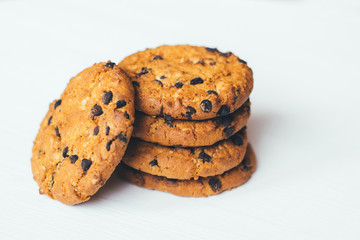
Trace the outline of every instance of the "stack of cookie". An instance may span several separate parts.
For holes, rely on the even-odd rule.
[[[130,182],[146,188],[164,191],[183,196],[208,196],[239,186],[248,180],[256,167],[255,155],[247,140],[246,125],[250,115],[250,103],[248,99],[253,87],[253,81],[252,72],[245,62],[230,52],[222,53],[213,48],[197,47],[186,45],[178,46],[163,46],[136,53],[124,59],[119,65],[131,79],[135,90],[135,107],[137,111],[134,126],[133,137],[118,169],[121,176]]]
[[[250,103],[248,99],[253,86],[252,72],[245,62],[230,53],[222,53],[215,49],[185,45],[183,46],[164,46],[139,52],[126,58],[118,65],[109,61],[95,64],[81,72],[71,79],[60,98],[51,103],[34,142],[31,161],[33,175],[40,188],[40,192],[65,204],[72,205],[87,201],[105,184],[117,166],[122,177],[142,187],[170,192],[182,196],[209,196],[240,185],[248,180],[256,167],[255,156],[247,139],[245,126],[250,114]]]

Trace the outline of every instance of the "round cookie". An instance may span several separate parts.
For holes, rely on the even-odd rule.
[[[236,166],[242,161],[246,151],[246,147],[248,142],[245,128],[234,135],[229,140],[224,140],[212,146],[192,148],[170,147],[166,147],[156,144],[143,141],[139,139],[132,139],[126,152],[122,160],[123,163],[137,170],[148,173],[152,175],[163,176],[168,178],[183,179],[187,179],[211,176],[220,174]]]
[[[108,179],[122,158],[132,133],[135,112],[134,105],[134,91],[130,79],[113,62],[95,64],[86,69],[70,80],[60,99],[50,104],[49,110],[41,124],[33,146],[31,162],[33,175],[40,188],[40,193],[44,194],[65,204],[72,205],[87,201]]]
[[[125,58],[119,65],[131,78],[135,89],[136,109],[149,115],[156,116],[164,116],[167,118],[197,120],[209,119],[219,116],[224,116],[233,112],[243,104],[248,98],[253,86],[253,77],[252,70],[248,67],[246,62],[240,59],[230,52],[224,53],[219,52],[217,49],[185,45],[181,45],[171,46],[165,45],[156,48],[138,52]]]
[[[137,111],[134,126],[133,136],[149,142],[157,143],[166,146],[177,146],[190,147],[207,146],[212,145],[219,141],[229,138],[238,131],[245,126],[250,116],[250,102],[248,101],[233,113],[226,116],[213,119],[196,121],[180,120],[167,119],[159,116],[150,116]]]
[[[131,183],[138,185],[138,186],[154,190],[158,190],[171,193],[179,196],[198,197],[204,197],[221,193],[226,190],[230,190],[247,182],[256,168],[256,158],[252,148],[249,144],[248,146],[246,155],[243,161],[236,167],[220,175],[208,177],[202,177],[197,180],[186,180],[168,179],[164,177],[150,175],[131,168],[123,164],[120,165],[119,172],[120,176]]]

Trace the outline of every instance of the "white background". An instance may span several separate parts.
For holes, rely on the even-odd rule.
[[[191,0],[173,1],[34,1],[0,0],[0,151],[1,155],[0,180],[0,239],[258,239],[360,239],[360,111],[360,0],[326,1],[294,0],[200,1]],[[30,162],[32,143],[50,102],[59,97],[71,77],[96,62],[110,60],[118,62],[124,57],[139,50],[164,44],[185,44],[216,46],[222,51],[232,51],[247,62],[254,72],[255,85],[252,97],[252,114],[248,130],[250,140],[257,154],[259,167],[249,182],[240,188],[210,198],[183,198],[160,192],[143,189],[123,182],[115,176],[87,203],[71,207],[38,194],[38,187],[32,178]]]

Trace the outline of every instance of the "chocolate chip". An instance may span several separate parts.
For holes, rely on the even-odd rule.
[[[136,81],[132,81],[133,86],[135,87],[139,87],[140,86],[138,82]]]
[[[198,77],[196,78],[195,78],[190,81],[190,85],[194,85],[201,84],[204,82],[202,78]]]
[[[216,62],[210,62],[210,64],[211,66],[216,65]]]
[[[110,151],[111,145],[113,141],[114,140],[110,140],[110,141],[106,143],[106,150],[109,151]]]
[[[151,161],[150,160],[149,165],[154,166],[158,166],[158,161],[155,159]]]
[[[87,159],[83,159],[81,163],[81,168],[82,166],[83,171],[88,171],[92,164],[92,161]]]
[[[114,67],[115,63],[111,62],[109,62],[105,64],[105,67],[111,68],[112,69]]]
[[[125,105],[127,104],[125,100],[119,100],[121,101],[117,101],[116,106],[117,110],[119,108],[125,107],[123,106],[127,106]]]
[[[187,108],[186,106],[187,112],[186,113],[186,117],[190,120],[192,120],[192,116],[195,112],[196,114],[196,111],[193,107],[189,106]]]
[[[216,91],[210,90],[206,92],[209,94],[219,95],[218,94]]]
[[[163,87],[163,83],[162,82],[158,80],[153,80],[155,81],[162,87]]]
[[[113,97],[113,93],[110,91],[106,92],[105,92],[102,97],[102,101],[105,105],[109,104]]]
[[[201,60],[194,64],[200,64],[204,66],[205,66],[206,63],[205,62],[202,58]]]
[[[163,106],[161,106],[160,113],[160,115],[163,115]]]
[[[220,117],[219,120],[219,124],[222,126],[227,127],[231,125],[234,119],[233,115],[226,115],[228,116]]]
[[[230,112],[230,108],[228,106],[224,105],[222,105],[219,110],[217,114],[217,115],[222,116],[228,115]]]
[[[224,57],[228,57],[232,55],[232,52],[227,52],[225,53],[221,53],[220,56]]]
[[[166,79],[166,76],[162,75],[160,78],[161,80]]]
[[[93,106],[91,110],[91,113],[95,116],[99,116],[103,114],[102,108],[101,106],[96,104],[96,105]]]
[[[247,64],[247,62],[239,58],[238,57],[238,61],[241,63]]]
[[[67,152],[68,154],[68,149],[70,148],[66,147],[65,147],[62,152],[62,154],[63,158],[64,158],[68,157]]]
[[[177,82],[174,86],[177,88],[182,88],[183,87],[183,83],[179,82]]]
[[[203,100],[200,105],[200,107],[202,111],[207,113],[211,111],[212,109],[212,105],[211,101],[207,100]]]
[[[73,164],[78,160],[78,156],[76,155],[73,155],[69,156],[69,159],[72,164]]]
[[[99,127],[97,126],[96,126],[93,131],[93,133],[95,136],[98,135],[99,131]]]
[[[174,120],[174,119],[171,115],[165,114],[164,117],[165,121],[169,121],[170,122]]]
[[[242,146],[243,144],[243,140],[240,136],[236,135],[235,135],[231,137],[231,140],[234,145],[238,146]]]
[[[55,133],[57,137],[61,137],[58,127],[55,127]]]
[[[161,56],[157,55],[155,55],[153,59],[154,60],[163,60],[163,58]]]
[[[130,117],[128,113],[126,112],[125,111],[124,116],[126,119],[130,119]]]
[[[210,162],[211,158],[210,156],[203,151],[198,155],[198,158],[202,160],[204,162],[202,163],[209,162]]]
[[[127,140],[126,136],[124,136],[121,132],[116,138],[125,143],[127,143]]]
[[[221,190],[222,185],[220,180],[216,177],[211,177],[213,178],[210,178],[209,182],[208,182],[213,192],[217,192]]]
[[[142,68],[140,73],[137,73],[138,78],[139,77],[148,73],[149,73],[147,68],[145,67]]]
[[[242,162],[241,163],[242,168],[244,171],[248,171],[252,169],[251,162],[249,158],[244,158]]]
[[[54,116],[50,116],[48,120],[48,125],[50,125],[53,117]]]
[[[231,126],[233,127],[226,128],[222,131],[225,133],[226,138],[229,138],[233,134],[235,130],[235,126]]]
[[[110,127],[108,125],[106,128],[106,135],[109,135],[110,129]]]
[[[164,120],[165,118],[165,123],[171,127],[173,127],[173,126],[172,122],[174,118],[170,115],[166,114],[165,113]]]
[[[62,102],[61,98],[60,100],[56,101],[54,105],[54,110],[59,106],[60,106]]]
[[[210,52],[218,52],[218,49],[216,48],[210,48],[206,47],[205,49]]]

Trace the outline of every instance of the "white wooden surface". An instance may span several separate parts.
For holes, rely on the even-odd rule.
[[[1,156],[0,239],[219,239],[360,239],[360,152],[359,148],[360,38],[360,4],[359,0],[327,1],[294,0],[202,1],[155,1],[34,1],[0,0],[0,150]],[[142,189],[123,182],[114,176],[90,202],[74,207],[66,206],[39,194],[31,173],[30,162],[32,143],[49,103],[60,95],[70,78],[94,62],[110,60],[118,62],[127,55],[147,47],[165,44],[185,43],[217,47],[223,51],[232,51],[247,61],[254,71],[255,87],[251,99],[253,103],[252,116],[249,125],[249,136],[258,156],[259,168],[249,182],[238,189],[210,198],[183,198],[160,192]]]

